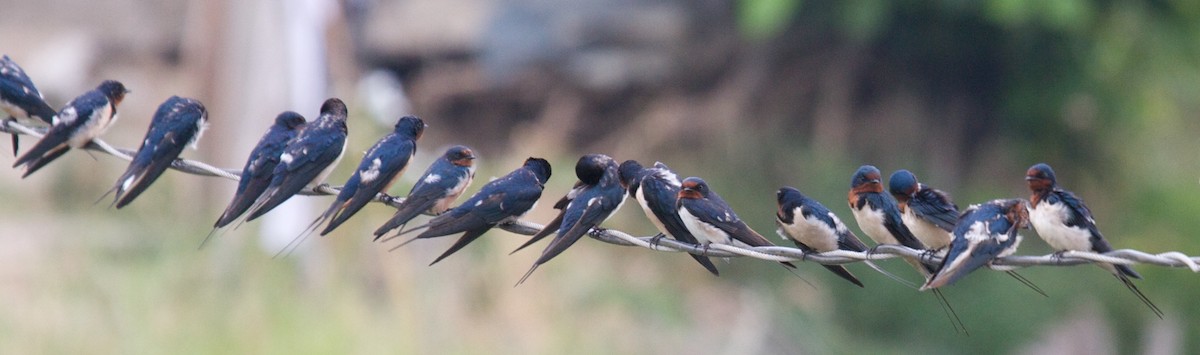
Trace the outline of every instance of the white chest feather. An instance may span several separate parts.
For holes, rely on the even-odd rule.
[[[726,244],[731,244],[732,238],[722,230],[708,223],[702,221],[692,214],[686,208],[680,207],[679,212],[680,216],[685,225],[701,245],[713,243]]]
[[[638,189],[635,195],[635,197],[648,219],[654,224],[658,231],[673,238],[676,238],[668,232],[665,226],[653,212],[644,196],[644,189]]]
[[[91,117],[85,118],[87,120],[69,138],[68,143],[72,148],[81,149],[94,138],[98,137],[104,133],[116,120],[118,115],[112,111],[111,105],[105,105],[93,111]]]
[[[819,252],[825,252],[839,249],[837,244],[838,238],[837,230],[827,224],[814,216],[803,218],[802,209],[796,207],[793,211],[795,217],[792,224],[781,224],[780,228],[789,236],[799,242]]]
[[[1091,241],[1091,234],[1086,228],[1067,226],[1065,222],[1069,215],[1067,207],[1063,203],[1053,204],[1043,201],[1028,210],[1031,223],[1038,234],[1049,245],[1056,250],[1071,250],[1088,251],[1092,250]]]
[[[429,212],[433,214],[439,214],[449,209],[451,204],[455,201],[472,181],[472,174],[469,173],[463,176],[455,186],[445,191],[445,196],[441,198],[431,207]],[[431,176],[436,176],[436,174],[432,174]]]
[[[887,229],[884,224],[885,217],[882,211],[872,210],[869,205],[864,204],[862,209],[852,209],[853,214],[860,228],[867,236],[878,244],[899,244],[897,240]]]
[[[952,234],[925,220],[916,215],[912,208],[908,208],[901,215],[902,220],[905,225],[919,241],[929,249],[940,249],[949,245],[952,239]]]

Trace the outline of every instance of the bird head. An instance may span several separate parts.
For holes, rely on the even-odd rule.
[[[469,167],[473,166],[473,162],[476,158],[471,149],[465,146],[457,145],[450,148],[445,152],[444,156],[447,161],[449,161],[455,165],[465,167]]]
[[[682,183],[681,189],[678,195],[678,198],[683,199],[702,199],[707,197],[709,193],[709,188],[706,182],[700,178],[696,177],[687,177]]]
[[[422,119],[418,117],[409,115],[411,116],[404,116],[398,120],[394,127],[394,132],[398,134],[405,134],[417,139],[422,137],[424,130],[427,126]]]
[[[538,181],[542,184],[545,184],[551,176],[551,166],[548,161],[542,158],[530,157],[524,162],[524,168],[533,172]]]
[[[903,203],[907,202],[919,189],[919,184],[914,174],[907,170],[902,169],[893,173],[889,178],[889,192],[895,197],[898,202]]]
[[[852,191],[859,192],[882,192],[881,175],[880,171],[876,167],[869,165],[863,165],[856,171],[851,180],[851,185]]]
[[[283,127],[292,130],[297,130],[303,128],[307,123],[305,118],[298,113],[291,111],[285,111],[276,116],[275,125]]]
[[[1039,163],[1030,167],[1027,171],[1025,179],[1030,190],[1035,193],[1041,193],[1049,190],[1056,186],[1056,177],[1054,172],[1050,166],[1044,163]]]

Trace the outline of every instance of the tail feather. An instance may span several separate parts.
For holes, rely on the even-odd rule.
[[[28,157],[35,152],[32,150],[22,157],[14,167],[20,165],[20,163],[26,164],[26,170],[22,177],[25,178],[69,151],[70,147],[64,143],[47,151],[44,155],[39,156],[28,159],[23,158]],[[26,160],[22,163],[22,159]]]
[[[827,269],[837,275],[843,278],[860,287],[865,287],[863,283],[851,273],[848,269],[841,265],[822,265]]]
[[[1160,319],[1164,319],[1164,314],[1159,307],[1158,307],[1138,288],[1133,283],[1129,277],[1123,274],[1114,274],[1126,287],[1138,297],[1140,301],[1144,304]]]

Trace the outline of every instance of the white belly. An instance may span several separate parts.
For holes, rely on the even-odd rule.
[[[660,233],[669,236],[674,239],[675,237],[666,229],[664,225],[649,207],[643,193],[644,189],[639,188],[635,194],[635,197],[648,219],[652,222]]]
[[[7,113],[12,117],[19,120],[23,123],[30,120],[29,114],[19,106],[11,104],[7,101],[3,100],[0,100],[0,108]]]
[[[862,209],[852,209],[853,214],[860,228],[867,236],[878,244],[899,244],[897,239],[888,231],[884,225],[885,218],[883,212],[870,209],[869,205],[864,204]]]
[[[901,216],[903,221],[906,226],[919,241],[929,249],[941,249],[949,245],[952,239],[952,234],[925,220],[916,215],[912,208],[907,208]]]
[[[94,111],[92,115],[74,134],[69,137],[68,144],[73,148],[80,149],[87,145],[91,140],[104,134],[107,130],[116,120],[118,115],[112,112],[112,106],[106,105],[101,108]]]
[[[681,207],[679,211],[680,216],[685,225],[701,245],[714,243],[725,244],[732,244],[730,236],[722,230],[705,222],[700,221],[697,217],[692,214],[685,208]]]
[[[814,216],[809,218],[803,218],[801,208],[795,208],[793,212],[795,217],[791,225],[781,223],[780,227],[784,232],[792,238],[818,252],[825,252],[839,249],[837,244],[838,238],[836,230],[830,227],[825,223]]]
[[[308,187],[312,188],[324,183],[327,178],[337,166],[344,156],[347,144],[347,142],[344,142],[341,151],[336,159],[332,162],[319,174],[310,182]]]
[[[1064,204],[1051,204],[1043,201],[1036,206],[1029,209],[1031,223],[1038,234],[1046,243],[1056,250],[1067,250],[1088,251],[1092,250],[1090,238],[1091,234],[1087,229],[1079,227],[1069,227],[1064,222],[1069,214],[1069,212]]]
[[[463,176],[455,186],[447,190],[445,196],[437,201],[428,212],[434,215],[440,214],[449,209],[451,204],[459,197],[466,187],[470,185],[472,178],[471,173]]]

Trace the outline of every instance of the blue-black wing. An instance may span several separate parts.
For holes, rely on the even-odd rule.
[[[198,101],[175,96],[159,107],[142,146],[126,171],[117,181],[116,207],[120,208],[130,203],[146,189],[167,169],[182,152],[190,142],[200,134],[200,123],[205,119],[206,111]]]
[[[377,237],[408,223],[412,219],[433,207],[438,201],[446,196],[446,192],[458,184],[462,176],[458,175],[452,176],[444,176],[446,172],[462,173],[466,169],[454,169],[452,163],[443,158],[439,158],[421,177],[397,209],[392,218],[374,232]],[[433,174],[440,174],[441,178],[433,180],[428,179]]]
[[[1060,188],[1055,188],[1049,195],[1049,200],[1045,202],[1054,203],[1061,202],[1068,207],[1071,213],[1066,222],[1067,226],[1083,228],[1087,229],[1091,235],[1090,239],[1093,252],[1100,253],[1106,253],[1112,251],[1113,247],[1103,236],[1098,229],[1092,214],[1090,210],[1083,201],[1071,192]],[[1142,277],[1128,265],[1112,264],[1121,273],[1131,278],[1141,279]]]
[[[576,196],[564,211],[562,223],[558,230],[558,234],[545,249],[534,264],[543,264],[560,254],[576,242],[585,234],[608,218],[621,203],[625,196],[625,190],[618,184],[606,185],[602,183]]]
[[[416,150],[416,142],[411,139],[407,139],[397,136],[391,136],[369,150],[351,179],[357,178],[357,188],[347,200],[338,199],[346,202],[338,213],[334,215],[326,227],[320,234],[325,235],[347,220],[371,201],[380,193],[386,191],[400,174],[405,170]],[[377,176],[368,181],[364,178],[373,170],[377,172]],[[375,160],[380,162],[378,167],[374,166]],[[394,139],[399,141],[390,142]]]
[[[673,183],[656,172],[647,175],[640,180],[639,186],[650,210],[663,225],[671,237],[681,242],[693,244],[699,244],[698,240],[687,229],[678,213],[676,206],[676,201],[680,188],[677,182]],[[720,274],[709,258],[701,255],[688,254],[695,260],[715,276]]]
[[[950,197],[942,191],[921,185],[921,187],[915,195],[908,203],[908,207],[913,209],[915,215],[922,219],[931,223],[948,232],[953,230],[957,221],[959,214],[957,207],[950,199]]]
[[[109,104],[108,100],[100,91],[92,90],[74,99],[58,114],[59,122],[50,128],[47,134],[14,163],[13,168],[22,165],[28,166],[22,177],[28,176],[59,157],[69,149],[67,143],[73,133],[77,131],[88,122],[99,117],[92,117],[102,113],[102,108]]]
[[[284,154],[293,157],[289,163],[281,159],[272,174],[272,182],[261,198],[261,203],[256,202],[254,209],[247,217],[247,221],[255,219],[281,204],[305,187],[321,174],[324,169],[337,160],[342,153],[345,143],[345,134],[327,134],[316,135],[303,135],[285,149]]]
[[[243,169],[234,198],[214,225],[215,228],[224,227],[246,212],[270,185],[272,174],[276,166],[280,161],[280,157],[288,142],[296,136],[297,132],[282,126],[273,126],[260,140],[252,152]]]

